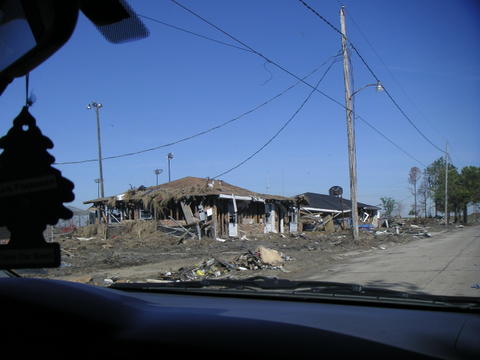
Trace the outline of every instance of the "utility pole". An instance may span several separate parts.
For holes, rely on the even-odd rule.
[[[445,205],[445,223],[447,229],[448,227],[448,142],[446,143],[445,158]]]
[[[96,113],[97,131],[98,152],[99,174],[99,179],[100,190],[100,194],[103,199],[104,195],[104,180],[103,176],[102,157],[101,145],[100,124],[99,109],[103,107],[103,105],[99,103],[95,102],[91,102],[93,103],[87,105],[87,109],[90,109],[95,108]]]
[[[359,240],[358,218],[357,195],[357,179],[356,156],[355,134],[353,113],[352,100],[352,91],[350,81],[350,65],[348,55],[344,7],[342,6],[340,10],[340,14],[342,38],[342,47],[344,71],[345,95],[348,144],[349,167],[350,183],[350,189],[352,221],[353,240],[355,241]]]

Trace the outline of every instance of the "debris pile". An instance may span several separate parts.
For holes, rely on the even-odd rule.
[[[223,276],[235,271],[260,270],[278,270],[286,272],[283,266],[286,261],[293,261],[291,257],[283,254],[273,249],[260,246],[254,251],[249,250],[245,253],[240,255],[230,262],[216,258],[212,258],[192,267],[182,268],[175,272],[167,272],[161,275],[161,280],[179,281],[197,280],[203,278],[214,278]]]
[[[432,235],[428,232],[428,228],[423,226],[412,224],[408,224],[400,222],[392,222],[385,230],[381,231],[380,230],[375,232],[375,236],[390,235],[410,235],[416,237],[432,237]]]

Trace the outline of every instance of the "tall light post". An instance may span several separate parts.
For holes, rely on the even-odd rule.
[[[352,90],[350,82],[351,77],[349,56],[347,46],[347,42],[345,18],[345,10],[343,5],[340,10],[341,31],[342,35],[341,41],[342,45],[344,72],[345,94],[347,131],[348,141],[349,170],[350,184],[350,189],[352,220],[352,232],[354,241],[359,240],[359,232],[358,225],[359,221],[358,216],[357,193],[357,175],[356,154],[355,133],[353,107],[353,96],[367,87],[376,86],[377,90],[383,90],[382,85],[378,82],[375,84],[369,84],[352,93]]]
[[[156,176],[156,184],[158,187],[158,175],[162,173],[164,171],[161,169],[156,169],[155,168],[154,173]]]
[[[98,153],[99,172],[100,190],[100,194],[103,199],[104,195],[104,182],[103,173],[102,160],[101,143],[100,126],[99,109],[103,107],[102,103],[93,102],[87,105],[87,109],[90,109],[95,108],[96,113],[97,131]]]
[[[94,180],[97,185],[97,198],[101,197],[100,196],[100,178],[99,180],[98,178]]]
[[[173,153],[168,153],[167,157],[168,161],[168,169],[169,183],[171,180],[171,160],[174,158]]]

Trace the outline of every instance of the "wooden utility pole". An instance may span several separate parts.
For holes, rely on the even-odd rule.
[[[349,167],[350,183],[351,210],[352,214],[352,226],[353,238],[356,242],[359,238],[358,219],[357,196],[357,179],[356,156],[355,134],[352,101],[352,91],[350,81],[350,65],[348,56],[348,52],[345,22],[344,6],[342,6],[340,10],[340,14],[342,38],[342,50],[343,56],[345,92],[346,113],[348,144]]]
[[[445,224],[448,229],[448,142],[446,143],[445,158],[445,204]]]

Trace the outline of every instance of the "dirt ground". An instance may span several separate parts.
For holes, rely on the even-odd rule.
[[[156,281],[179,279],[179,274],[189,274],[187,279],[199,279],[209,277],[223,277],[240,278],[261,275],[295,279],[308,269],[323,269],[348,257],[355,256],[374,250],[382,250],[412,241],[420,241],[445,230],[444,226],[434,222],[424,225],[412,225],[407,223],[399,227],[399,235],[393,227],[379,229],[372,231],[361,231],[360,241],[353,242],[350,232],[345,231],[328,234],[321,232],[307,232],[296,234],[264,234],[233,239],[227,239],[223,242],[209,238],[196,239],[189,238],[179,242],[179,238],[156,231],[151,223],[145,221],[107,230],[105,235],[105,227],[92,225],[77,229],[68,234],[55,234],[54,241],[60,244],[62,251],[62,267],[53,269],[47,269],[42,272],[25,273],[21,276],[61,279],[98,285],[107,286],[115,282]],[[282,266],[254,266],[259,263],[255,255],[259,245],[276,250],[282,255],[284,262]],[[245,259],[245,253],[258,262],[246,268],[247,261],[235,267],[224,267],[218,264],[238,264],[239,257]]]

